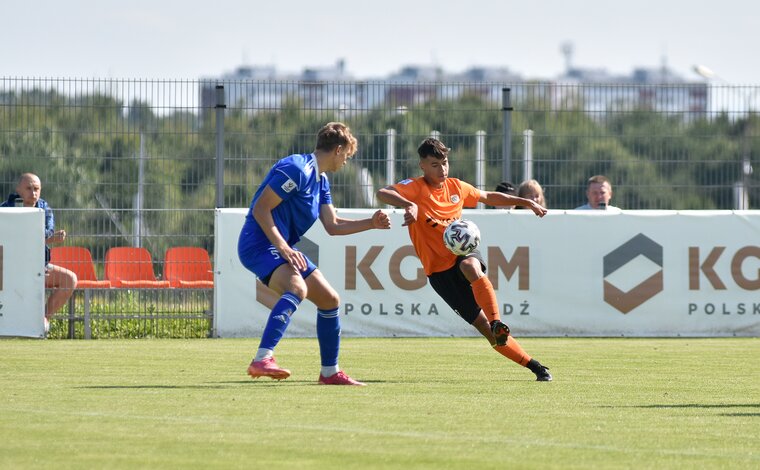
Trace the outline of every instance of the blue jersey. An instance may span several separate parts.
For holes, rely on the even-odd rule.
[[[265,249],[272,245],[253,216],[253,207],[266,187],[270,187],[283,201],[272,211],[274,222],[282,236],[291,247],[297,243],[319,217],[320,206],[324,204],[332,204],[329,182],[325,174],[320,175],[315,155],[312,153],[291,155],[277,162],[263,180],[250,205],[239,241],[239,252],[246,252],[252,249]]]

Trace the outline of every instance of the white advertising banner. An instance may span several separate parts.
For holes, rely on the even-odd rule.
[[[475,221],[482,233],[481,251],[500,303],[502,319],[520,336],[760,336],[760,211],[551,211],[542,219],[525,210],[468,210],[463,217]],[[298,246],[310,256],[341,296],[342,334],[350,336],[470,336],[478,334],[449,308],[429,286],[409,240],[400,210],[388,210],[393,226],[390,230],[375,230],[347,236],[328,236],[318,221]],[[215,263],[216,279],[215,309],[216,332],[220,337],[261,335],[269,310],[256,301],[255,277],[237,261],[237,240],[246,209],[217,210]],[[315,336],[315,308],[306,301],[294,316],[288,334],[294,336]],[[373,210],[339,209],[339,215],[349,218],[369,217]]]
[[[44,210],[33,208],[0,208],[0,336],[44,337],[44,327],[43,323],[45,295],[44,284]]]

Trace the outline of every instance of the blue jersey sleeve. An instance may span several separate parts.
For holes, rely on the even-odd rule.
[[[330,189],[330,185],[327,176],[323,173],[320,180],[320,205],[332,204],[332,199]]]
[[[295,165],[287,163],[282,163],[274,167],[271,171],[271,177],[269,185],[272,189],[281,199],[286,200],[296,194],[303,185],[303,170],[299,167]]]

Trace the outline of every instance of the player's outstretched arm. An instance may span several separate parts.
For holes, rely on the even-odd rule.
[[[405,209],[404,218],[404,222],[401,226],[407,226],[413,223],[417,220],[418,212],[418,207],[414,202],[410,201],[402,196],[393,187],[385,187],[387,188],[382,188],[376,192],[377,199],[386,204]]]
[[[495,207],[508,206],[522,206],[531,209],[538,217],[543,217],[548,211],[545,207],[532,200],[499,192],[491,191],[481,191],[481,196],[479,201]]]
[[[372,229],[389,229],[391,225],[389,217],[382,210],[377,210],[370,218],[362,219],[347,219],[338,217],[334,207],[330,204],[324,204],[320,206],[320,219],[325,229],[329,235],[346,235],[360,232]]]
[[[533,211],[535,215],[541,217],[545,216],[548,212],[548,209],[532,200],[528,199],[525,200],[529,203],[525,206],[528,207]]]

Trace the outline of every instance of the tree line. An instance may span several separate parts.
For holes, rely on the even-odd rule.
[[[55,209],[60,222],[76,228],[81,240],[102,247],[133,242],[137,192],[141,187],[143,236],[159,252],[168,245],[179,242],[212,247],[215,196],[216,114],[213,110],[161,109],[137,100],[127,103],[103,94],[79,95],[73,98],[51,89],[0,92],[0,181],[6,194],[11,191],[20,172],[36,172],[43,180],[43,196]],[[550,208],[570,209],[584,202],[585,179],[594,174],[605,174],[613,181],[615,205],[628,209],[733,209],[733,190],[738,181],[749,183],[750,208],[760,201],[754,189],[756,176],[743,173],[743,161],[758,153],[760,123],[754,114],[739,116],[663,112],[644,107],[599,114],[587,113],[581,102],[558,108],[547,102],[523,106],[517,100],[512,117],[511,171],[517,184],[522,175],[523,129],[533,130],[533,176],[543,185]],[[224,206],[247,207],[255,189],[274,161],[291,153],[312,151],[316,130],[329,120],[344,120],[359,138],[360,149],[353,162],[331,178],[334,200],[337,207],[365,207],[373,204],[362,198],[361,181],[369,181],[373,189],[385,185],[388,129],[395,130],[396,176],[418,176],[416,146],[434,130],[451,149],[451,175],[473,182],[475,177],[476,132],[485,131],[486,189],[493,189],[503,178],[503,111],[476,93],[466,93],[452,100],[429,100],[401,108],[393,105],[364,110],[307,109],[301,100],[291,99],[275,110],[256,110],[232,104],[224,114]]]

